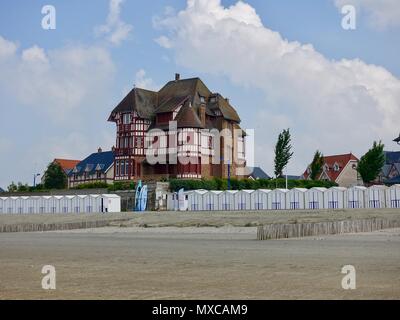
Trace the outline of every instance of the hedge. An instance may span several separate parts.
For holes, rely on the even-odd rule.
[[[213,190],[228,190],[228,183],[227,179],[215,178],[208,180],[204,179],[198,180],[192,180],[170,179],[170,191],[177,191],[182,188],[185,190],[194,190],[198,189]],[[230,179],[230,189],[234,190],[251,189],[249,190],[264,189],[286,188],[286,183],[285,179],[261,179],[257,180],[247,179]],[[324,187],[329,188],[337,185],[336,183],[329,181],[293,180],[288,180],[288,189],[296,188],[305,188],[309,189],[313,187]]]

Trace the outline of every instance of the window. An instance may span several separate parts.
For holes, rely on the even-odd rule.
[[[125,161],[122,160],[121,162],[120,169],[120,175],[123,176],[125,175]]]
[[[200,101],[201,103],[205,103],[205,97],[204,96],[200,96]]]
[[[129,161],[125,161],[125,175],[129,175]]]
[[[338,164],[335,164],[333,168],[334,170],[334,171],[338,172],[340,168]]]
[[[125,113],[124,115],[123,113],[123,124],[130,124],[131,122],[131,115],[129,113]]]
[[[119,168],[119,162],[117,159],[116,164],[116,176],[119,176],[120,171]]]

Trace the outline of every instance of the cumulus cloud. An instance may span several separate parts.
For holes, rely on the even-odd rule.
[[[157,91],[159,90],[159,86],[155,84],[155,83],[152,78],[146,76],[146,71],[143,69],[141,69],[137,71],[135,75],[135,82],[134,82],[136,87],[149,90]]]
[[[109,12],[107,17],[106,24],[99,26],[95,27],[95,31],[96,35],[101,36],[105,36],[108,41],[114,45],[119,45],[125,40],[129,37],[129,35],[133,29],[133,26],[122,21],[120,17],[121,10],[121,6],[124,0],[110,0],[109,5]]]
[[[92,99],[100,89],[105,87],[113,76],[115,68],[108,51],[101,47],[89,46],[69,46],[53,50],[47,52],[36,45],[24,50],[16,50],[17,46],[14,42],[7,40],[0,36],[0,78],[0,89],[4,94],[11,95],[18,101],[28,106],[34,107],[53,115],[60,120],[66,115],[82,105],[83,101]]]
[[[249,5],[241,1],[227,8],[221,5],[220,0],[189,0],[185,9],[177,13],[158,20],[158,27],[166,31],[163,36],[167,38],[177,63],[198,72],[208,73],[227,77],[236,85],[258,89],[265,95],[265,104],[260,106],[251,101],[242,106],[238,106],[238,112],[252,121],[242,125],[256,128],[257,161],[267,166],[272,171],[273,155],[273,148],[278,132],[286,127],[291,127],[294,136],[295,156],[291,168],[300,173],[311,159],[313,152],[318,148],[327,154],[353,152],[360,156],[371,144],[374,139],[382,139],[388,143],[398,131],[398,116],[400,112],[400,81],[383,67],[368,64],[358,59],[330,60],[315,50],[312,45],[287,40],[264,25],[254,9]]]
[[[336,6],[340,9],[345,5],[353,5],[358,8],[361,12],[365,12],[368,18],[370,25],[379,29],[384,29],[390,27],[400,27],[400,2],[396,0],[334,0]]]

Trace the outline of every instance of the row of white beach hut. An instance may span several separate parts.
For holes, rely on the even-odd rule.
[[[174,193],[168,194],[167,199],[167,210],[198,211],[225,210],[293,210],[316,209],[373,208],[400,208],[400,185],[395,185],[389,188],[381,185],[375,185],[368,188],[361,186],[357,186],[349,188],[338,187],[326,188],[317,187],[309,189],[299,188],[289,189],[278,189],[270,190],[266,189],[252,190],[239,190],[218,191],[196,190],[183,192],[181,195]]]
[[[27,214],[50,213],[90,213],[94,212],[98,213],[105,212],[121,212],[121,201],[119,196],[114,194],[91,194],[89,195],[63,195],[41,196],[29,196],[7,197],[0,197],[0,214]]]

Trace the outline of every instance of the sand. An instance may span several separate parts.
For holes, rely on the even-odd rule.
[[[255,241],[255,227],[235,227],[231,226],[205,228],[174,226],[161,228],[115,227],[82,230],[27,233],[0,233],[0,299],[220,299],[400,299],[400,229],[383,230],[371,233],[340,235],[281,240]],[[46,291],[41,288],[41,267],[47,264],[55,265],[57,285],[56,290]],[[344,275],[340,273],[342,265],[352,264],[356,269],[357,290],[342,290],[341,281]]]

